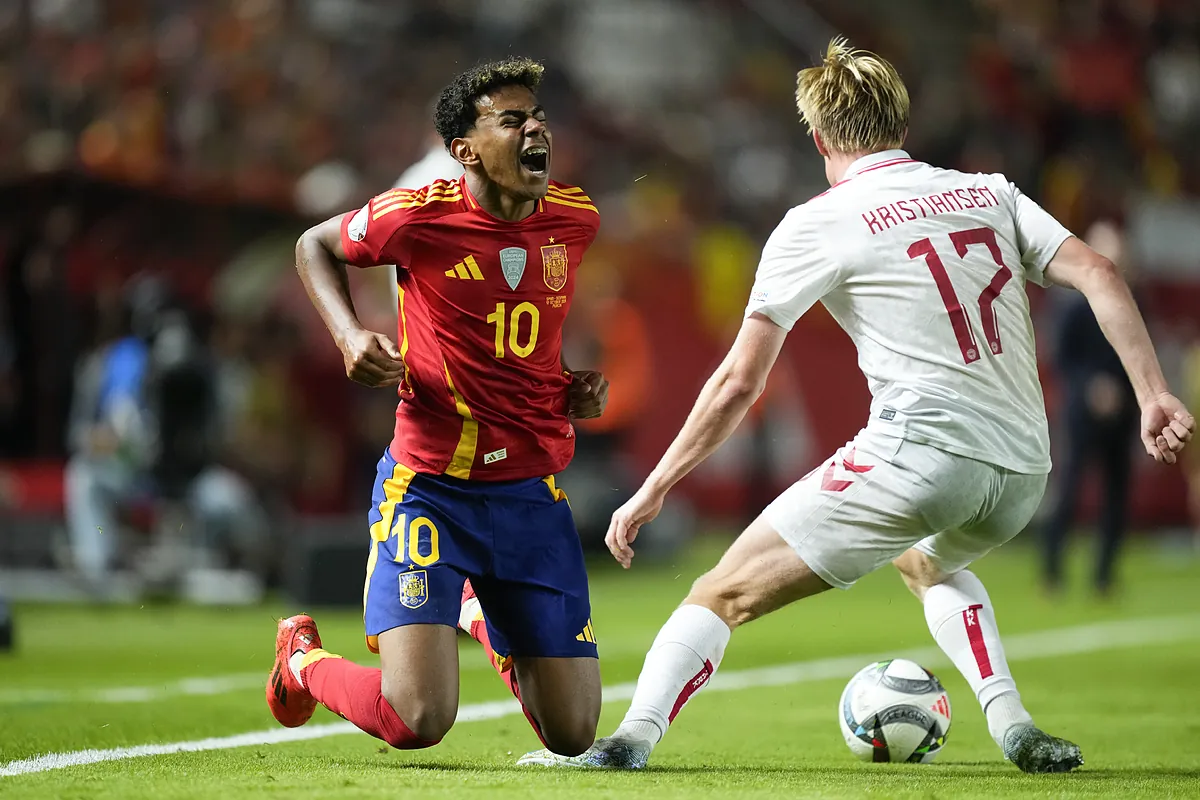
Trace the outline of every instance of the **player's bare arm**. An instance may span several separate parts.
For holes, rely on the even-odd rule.
[[[1195,434],[1195,419],[1177,398],[1171,394],[1143,319],[1126,283],[1113,263],[1073,236],[1065,241],[1047,266],[1046,275],[1054,283],[1079,290],[1085,295],[1106,337],[1120,358],[1133,386],[1141,411],[1141,438],[1147,454],[1159,462],[1176,463],[1177,455]]]
[[[388,336],[365,329],[358,320],[351,297],[345,263],[346,256],[341,240],[339,215],[307,230],[299,239],[296,246],[296,268],[310,298],[343,355],[347,377],[367,387],[382,387],[398,385],[405,375],[399,349]]]
[[[762,314],[754,313],[745,320],[729,353],[705,385],[679,434],[638,492],[614,514],[606,538],[606,544],[618,562],[629,569],[634,554],[631,544],[637,537],[640,526],[652,521],[661,510],[666,494],[680,480],[712,454],[728,439],[763,392],[767,379],[788,333]]]

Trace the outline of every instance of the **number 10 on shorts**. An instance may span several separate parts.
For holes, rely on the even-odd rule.
[[[409,522],[406,514],[401,514],[395,521],[392,532],[397,538],[395,562],[400,563],[410,562],[416,566],[426,567],[435,563],[440,559],[439,542],[439,532],[436,526],[429,518],[422,516],[415,517]],[[424,549],[426,554],[421,553]]]

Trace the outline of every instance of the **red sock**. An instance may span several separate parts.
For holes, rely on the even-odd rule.
[[[544,746],[548,746],[543,735],[539,724],[525,705],[521,697],[515,671],[506,659],[501,659],[491,646],[487,631],[486,625],[483,619],[477,619],[471,623],[469,635],[482,645],[496,671],[519,703],[526,718]]]
[[[420,749],[430,747],[439,742],[422,740],[414,735],[381,693],[381,670],[358,665],[342,658],[328,657],[314,662],[301,671],[304,686],[318,701],[362,730],[398,749]]]

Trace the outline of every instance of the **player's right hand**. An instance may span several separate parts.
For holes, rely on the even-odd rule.
[[[1159,463],[1175,464],[1177,455],[1191,439],[1195,433],[1196,423],[1195,419],[1177,398],[1167,392],[1143,404],[1141,410],[1141,438],[1147,453]]]
[[[630,568],[634,552],[630,544],[637,538],[640,527],[656,518],[661,511],[666,495],[643,486],[636,494],[613,514],[605,540],[606,544],[616,560],[626,569]]]
[[[405,369],[399,349],[388,336],[363,329],[358,329],[346,335],[339,343],[343,357],[347,377],[360,384],[370,387],[382,387],[398,385],[404,379]]]

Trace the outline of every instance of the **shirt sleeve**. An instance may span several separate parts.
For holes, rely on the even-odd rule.
[[[402,232],[410,217],[410,212],[404,203],[408,195],[395,190],[374,197],[360,209],[344,215],[341,224],[341,238],[346,257],[346,263],[359,267],[408,263]]]
[[[600,228],[600,218],[598,212],[594,213],[589,212],[583,218],[581,222],[585,235],[585,249],[590,248],[597,238]]]
[[[764,246],[745,316],[759,312],[786,330],[790,330],[798,319],[815,303],[840,284],[843,278],[841,266],[828,256],[820,240],[819,227],[802,206],[790,210],[773,232]]]
[[[1037,203],[1028,197],[1014,184],[1009,183],[1014,200],[1013,210],[1017,244],[1028,279],[1042,286],[1049,285],[1045,275],[1045,269],[1064,241],[1073,234]]]

